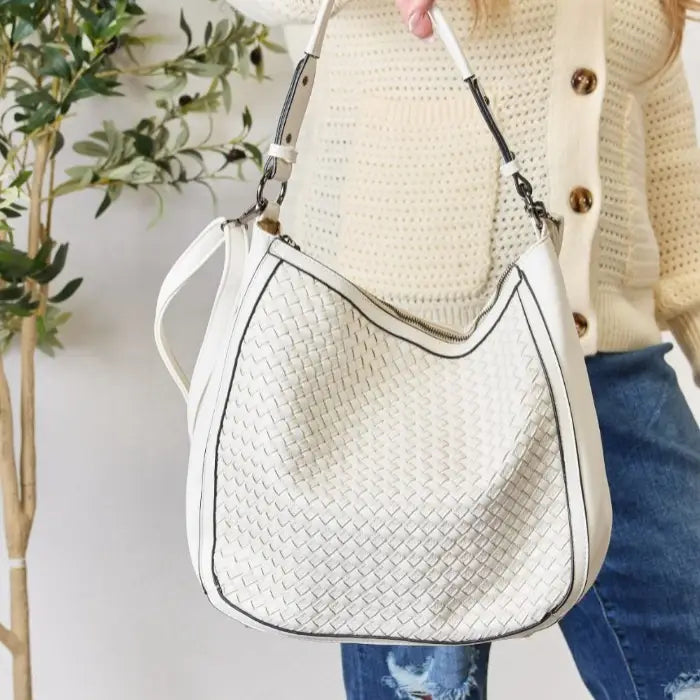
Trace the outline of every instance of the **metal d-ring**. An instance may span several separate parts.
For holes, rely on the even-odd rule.
[[[269,175],[265,172],[260,181],[256,193],[256,202],[252,205],[239,216],[235,218],[226,220],[226,223],[234,223],[238,225],[244,224],[256,217],[264,211],[269,201],[263,195],[264,184],[270,179]],[[281,186],[280,192],[277,199],[277,204],[281,204],[286,193],[287,185],[287,181],[284,181]]]
[[[263,210],[269,201],[263,197],[264,184],[271,179],[266,169],[260,180],[256,194],[256,201],[261,210]],[[287,182],[286,180],[281,183],[281,188],[276,201],[277,204],[281,204],[285,196],[287,188]]]

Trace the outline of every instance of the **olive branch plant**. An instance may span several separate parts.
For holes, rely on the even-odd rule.
[[[250,161],[262,170],[261,145],[249,139],[253,119],[247,105],[242,107],[240,132],[220,143],[213,136],[213,115],[233,109],[231,75],[265,80],[264,51],[284,52],[285,48],[271,41],[266,26],[249,20],[230,7],[230,17],[207,23],[199,42],[181,11],[178,25],[183,35],[182,50],[163,60],[149,63],[144,49],[161,38],[144,33],[145,9],[135,0],[0,0],[0,349],[4,352],[16,340],[19,346],[19,415],[13,415],[13,402],[2,353],[0,357],[0,482],[10,581],[10,624],[0,624],[0,642],[12,655],[14,700],[29,700],[32,695],[26,554],[36,508],[35,355],[38,350],[52,355],[61,344],[57,333],[70,316],[62,304],[78,290],[82,278],[71,279],[52,289],[65,265],[69,245],[58,242],[60,231],[54,231],[53,211],[57,199],[93,188],[104,194],[94,215],[101,216],[127,189],[149,189],[162,209],[163,192],[196,183],[211,189],[211,182],[220,178],[243,179],[242,165]],[[61,176],[58,163],[68,150],[64,126],[85,104],[100,100],[125,99],[120,88],[135,80],[153,96],[145,116],[126,128],[106,120],[85,138],[72,143],[72,149],[81,159]],[[204,137],[194,138],[191,122],[204,119],[208,126]],[[20,442],[18,452],[13,441],[15,421]]]

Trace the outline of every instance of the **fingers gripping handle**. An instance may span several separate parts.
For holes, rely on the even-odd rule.
[[[434,30],[440,36],[464,80],[474,75],[455,35],[437,4],[434,4],[428,13],[432,21]],[[328,22],[331,16],[335,0],[323,0],[306,47],[305,52],[318,58],[320,56],[321,48]]]

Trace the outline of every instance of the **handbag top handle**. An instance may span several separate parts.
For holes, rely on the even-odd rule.
[[[286,192],[288,180],[297,155],[295,147],[314,81],[316,67],[327,26],[334,4],[334,0],[321,0],[321,6],[314,22],[311,34],[302,57],[297,64],[279,118],[274,140],[269,146],[268,155],[257,191],[256,202],[249,210],[233,221],[240,223],[264,211],[269,202],[263,195],[264,184],[269,180],[277,180],[282,184],[276,203],[281,204]],[[518,195],[523,199],[526,211],[531,218],[536,232],[541,234],[546,221],[560,223],[548,211],[543,202],[533,200],[531,183],[521,173],[515,155],[508,146],[490,111],[488,98],[484,95],[454,33],[439,7],[436,2],[428,12],[435,30],[442,40],[459,71],[463,81],[467,84],[490,131],[496,141],[503,158],[501,169],[502,175],[511,175]]]

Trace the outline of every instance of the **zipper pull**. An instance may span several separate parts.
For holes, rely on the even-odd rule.
[[[288,234],[284,233],[285,234],[279,234],[279,238],[287,244],[290,245],[297,250],[298,250],[302,249],[300,247]]]

